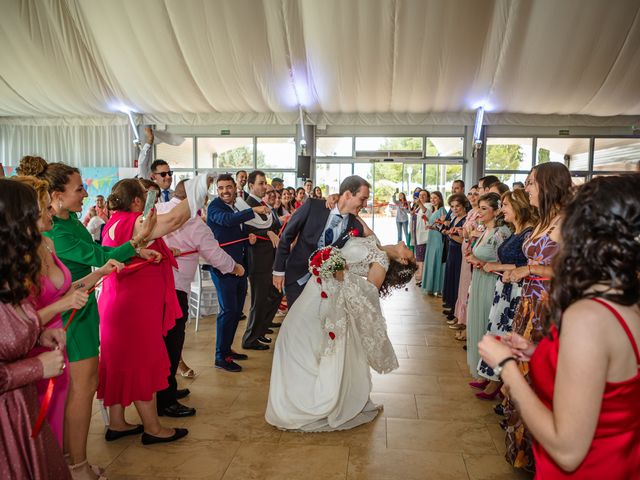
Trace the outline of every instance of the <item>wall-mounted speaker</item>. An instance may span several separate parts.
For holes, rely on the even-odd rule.
[[[297,160],[296,178],[311,178],[311,157],[307,155],[298,155]]]

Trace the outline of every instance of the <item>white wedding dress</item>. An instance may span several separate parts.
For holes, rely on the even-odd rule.
[[[370,367],[380,373],[387,373],[398,368],[398,361],[388,337],[377,288],[365,279],[373,262],[378,263],[386,270],[389,265],[388,257],[377,245],[376,237],[365,238],[350,238],[341,251],[349,266],[342,282],[334,279],[324,280],[321,286],[313,276],[299,298],[290,310],[280,330],[275,346],[268,403],[265,418],[268,423],[281,429],[313,432],[349,429],[373,420],[381,408],[370,401],[371,383]],[[321,291],[327,292],[327,299],[321,297]]]

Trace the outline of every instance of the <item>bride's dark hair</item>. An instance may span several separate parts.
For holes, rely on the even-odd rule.
[[[629,306],[640,303],[640,280],[639,276],[640,252],[640,175],[629,174],[617,176],[597,177],[579,188],[575,196],[564,209],[561,230],[562,239],[560,252],[555,257],[553,263],[554,274],[550,291],[550,303],[546,324],[555,323],[560,330],[562,314],[571,304],[581,299],[597,296],[618,304]],[[589,289],[597,284],[606,288],[596,293]]]
[[[387,297],[394,289],[402,287],[411,281],[418,267],[414,260],[410,260],[408,264],[403,264],[395,260],[390,260],[390,264],[380,289],[380,297]]]

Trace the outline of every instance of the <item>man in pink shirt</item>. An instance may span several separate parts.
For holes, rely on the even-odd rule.
[[[101,195],[96,195],[96,203],[95,205],[97,216],[101,218],[106,223],[108,222],[110,215],[107,206],[106,206],[104,197]],[[83,220],[83,223],[86,228],[90,220],[89,213],[87,213]]]
[[[188,389],[178,390],[175,377],[183,347],[189,307],[188,303],[191,283],[198,268],[200,257],[204,258],[206,262],[216,268],[224,274],[230,273],[238,276],[244,276],[244,269],[242,265],[238,264],[220,247],[211,230],[201,218],[197,217],[189,220],[179,229],[162,238],[170,248],[185,252],[197,250],[197,253],[177,257],[178,269],[173,269],[176,291],[182,310],[183,316],[177,320],[174,328],[170,330],[165,338],[165,342],[171,363],[168,388],[157,393],[157,405],[158,415],[164,415],[172,417],[183,417],[195,415],[196,410],[179,403],[178,399],[183,398],[189,394]],[[185,180],[181,180],[176,187],[174,197],[167,202],[156,204],[158,214],[165,214],[180,203],[186,196],[184,185]]]

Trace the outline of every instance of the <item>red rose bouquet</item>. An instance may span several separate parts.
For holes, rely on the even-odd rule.
[[[316,282],[321,284],[323,279],[332,278],[336,272],[343,271],[346,269],[347,265],[345,258],[341,254],[340,250],[332,246],[328,246],[317,250],[311,255],[309,262],[309,272],[316,278]],[[326,292],[322,291],[321,294],[322,298],[327,298]]]

